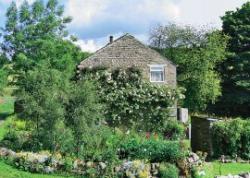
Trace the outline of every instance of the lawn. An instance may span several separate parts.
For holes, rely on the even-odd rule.
[[[216,161],[217,162],[206,163],[205,168],[206,175],[205,178],[212,178],[216,176],[217,175],[226,175],[230,174],[235,175],[241,173],[245,173],[250,171],[250,164],[234,163],[230,163],[222,164]]]
[[[12,114],[13,114],[14,110],[14,101],[13,97],[7,96],[1,97],[0,95],[0,140],[2,139],[4,135],[7,131],[7,130],[6,126],[8,122],[7,120],[10,120],[6,118]]]
[[[0,119],[2,120],[6,118],[4,117],[6,117],[14,112],[14,101],[13,97],[7,96],[3,97],[0,97]]]
[[[63,176],[48,175],[40,174],[35,174],[23,171],[21,171],[12,167],[13,166],[8,165],[2,161],[0,161],[0,178],[58,178]],[[2,139],[4,135],[7,131],[6,124],[11,121],[11,118],[9,116],[4,122],[0,124],[0,140]]]
[[[63,176],[49,175],[39,174],[35,174],[31,173],[18,170],[6,164],[1,161],[0,162],[0,178],[58,178]],[[73,178],[72,176],[71,178]]]

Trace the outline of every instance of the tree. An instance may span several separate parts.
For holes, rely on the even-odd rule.
[[[102,131],[102,123],[104,118],[103,113],[103,105],[99,103],[99,97],[97,93],[95,84],[87,80],[82,82],[82,80],[72,84],[69,94],[69,101],[66,107],[66,111],[65,116],[67,125],[72,129],[75,140],[75,145],[76,149],[75,151],[78,156],[86,156],[91,149],[86,149],[93,146],[92,150],[96,150],[98,146],[94,141],[97,136],[99,140],[104,137],[98,134]],[[91,154],[87,156],[92,156]]]
[[[68,38],[68,34],[65,26],[70,22],[71,18],[62,16],[64,11],[63,6],[60,6],[56,0],[48,0],[46,6],[41,0],[36,0],[33,4],[29,4],[25,1],[18,9],[14,1],[9,7],[6,14],[6,22],[5,27],[1,30],[2,32],[3,42],[1,46],[1,51],[3,52],[3,56],[11,61],[11,67],[12,69],[10,73],[13,79],[13,85],[17,86],[17,91],[14,92],[19,103],[21,97],[19,90],[26,90],[25,86],[26,74],[27,73],[33,70],[37,70],[36,68],[43,63],[47,63],[50,69],[55,69],[64,73],[66,78],[69,80],[73,78],[76,64],[89,54],[81,52],[80,48],[74,45],[72,38]]]
[[[226,52],[227,37],[222,34],[218,31],[198,30],[189,26],[179,26],[175,24],[170,24],[165,26],[158,26],[152,31],[150,39],[151,43],[151,46],[155,48],[168,58],[174,61],[178,65],[177,72],[178,84],[182,87],[186,88],[186,97],[183,103],[183,106],[189,108],[193,112],[204,111],[208,103],[216,101],[217,97],[221,95],[220,77],[218,73],[215,69],[217,65],[221,63],[224,60]]]
[[[249,117],[250,103],[250,18],[249,20],[250,12],[250,2],[247,2],[240,8],[235,11],[229,11],[222,17],[223,27],[223,32],[230,37],[228,45],[228,49],[230,53],[225,61],[220,65],[219,70],[222,76],[223,81],[222,84],[222,96],[216,104],[212,106],[212,111],[222,115],[231,116],[240,116]]]
[[[13,67],[12,75],[17,78],[13,80],[18,82],[14,84],[18,86],[20,82],[18,81],[22,79],[23,74],[30,70],[33,70],[40,61],[50,59],[51,66],[61,71],[73,71],[77,62],[83,59],[85,54],[81,53],[80,49],[73,44],[72,38],[68,38],[68,33],[65,26],[71,21],[71,17],[64,17],[63,14],[64,11],[63,6],[59,5],[57,0],[49,0],[45,6],[41,0],[36,0],[33,4],[29,5],[25,0],[19,9],[14,2],[9,7],[6,14],[6,23],[2,31],[3,42],[1,46],[4,55],[12,61]]]
[[[65,80],[65,74],[55,69],[51,69],[49,65],[45,63],[46,64],[41,64],[34,70],[27,72],[24,77],[25,79],[25,83],[23,83],[23,88],[19,92],[19,98],[22,102],[22,105],[24,109],[21,114],[21,118],[25,118],[28,122],[33,130],[34,143],[34,149],[38,150],[43,148],[44,149],[48,149],[52,151],[56,151],[58,139],[56,139],[58,136],[56,131],[57,129],[57,125],[62,121],[64,121],[64,104],[67,103],[67,94],[70,84],[68,80]]]
[[[69,143],[74,144],[72,139],[68,139],[72,134],[71,130],[65,126],[65,107],[68,103],[70,95],[70,89],[73,89],[72,84],[72,80],[75,74],[74,72],[76,64],[88,55],[87,53],[82,53],[80,49],[73,44],[73,38],[69,38],[66,28],[66,24],[70,22],[71,18],[63,16],[63,7],[59,5],[56,0],[48,0],[45,6],[41,0],[36,0],[33,4],[29,5],[26,1],[18,8],[14,2],[9,7],[6,14],[6,22],[5,26],[2,30],[3,43],[1,49],[4,58],[10,60],[12,69],[11,74],[14,78],[13,83],[18,88],[14,93],[17,99],[17,103],[21,106],[22,110],[19,114],[21,118],[25,118],[31,126],[32,130],[32,135],[34,139],[34,149],[48,149],[52,151],[60,149],[64,145],[64,151],[70,149],[70,145],[66,145],[63,139],[67,137]]]
[[[58,4],[57,0],[49,0],[45,6],[41,0],[37,0],[30,6],[26,0],[18,9],[14,1],[8,9],[6,15],[6,22],[5,26],[2,30],[3,37],[4,41],[2,48],[6,55],[10,57],[13,61],[19,52],[24,52],[31,53],[35,47],[31,44],[38,39],[45,39],[49,37],[57,37],[62,38],[67,36],[66,24],[70,22],[71,18],[62,16],[64,11],[63,7]]]

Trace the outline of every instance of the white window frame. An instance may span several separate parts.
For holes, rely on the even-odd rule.
[[[165,66],[167,65],[161,65],[157,64],[155,65],[149,65],[150,69],[150,74],[149,72],[150,78],[150,82],[157,83],[164,83],[165,81]],[[158,71],[163,72],[163,80],[161,81],[156,81],[152,80],[151,73],[151,72],[155,72],[154,71],[160,72]],[[154,67],[162,68],[159,70],[154,70],[151,68],[155,68]]]

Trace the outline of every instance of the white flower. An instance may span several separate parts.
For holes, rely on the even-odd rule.
[[[200,171],[198,173],[199,176],[205,176],[206,174],[204,170]]]

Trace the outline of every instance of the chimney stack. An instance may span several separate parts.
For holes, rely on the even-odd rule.
[[[113,36],[110,36],[109,39],[109,43],[113,43]]]

